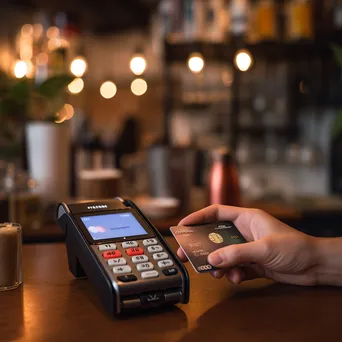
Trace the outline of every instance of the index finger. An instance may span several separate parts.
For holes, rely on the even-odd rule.
[[[178,225],[190,225],[204,223],[208,223],[217,221],[222,220],[236,221],[237,219],[246,209],[236,207],[220,205],[212,205],[189,215],[180,221]]]

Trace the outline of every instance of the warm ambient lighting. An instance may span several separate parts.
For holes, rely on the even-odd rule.
[[[188,66],[191,71],[196,74],[196,73],[200,73],[203,70],[204,66],[204,60],[203,56],[199,53],[192,53],[189,57],[188,62]]]
[[[82,57],[76,57],[72,62],[70,66],[70,70],[72,74],[73,74],[77,77],[82,77],[86,71],[87,69],[87,64],[86,60]]]
[[[62,123],[65,121],[69,120],[73,117],[74,113],[74,109],[72,105],[68,104],[65,104],[56,115],[55,123]]]
[[[77,94],[81,92],[83,90],[84,86],[84,80],[83,82],[82,78],[75,78],[68,86],[68,90],[73,94]]]
[[[49,50],[52,51],[57,49],[61,47],[61,40],[56,38],[49,40],[47,45]]]
[[[28,37],[32,35],[33,33],[33,26],[30,24],[26,24],[22,26],[21,31],[21,35],[24,37]]]
[[[31,78],[35,77],[34,76],[34,67],[33,63],[29,60],[25,61],[25,62],[27,69],[26,73],[26,77]]]
[[[117,91],[117,87],[116,86],[113,82],[109,81],[107,81],[103,83],[100,88],[100,93],[105,99],[109,99],[114,97]]]
[[[42,36],[43,32],[43,26],[40,24],[34,24],[33,27],[33,37],[36,41],[37,40]]]
[[[39,65],[44,65],[48,64],[48,54],[47,54],[43,52],[39,53],[36,57],[36,64]]]
[[[142,75],[146,69],[147,65],[147,63],[145,57],[142,55],[136,55],[131,59],[130,64],[130,68],[132,72],[136,75]]]
[[[148,86],[147,88],[147,83],[144,79],[138,78],[131,83],[131,90],[134,95],[139,96],[140,96],[146,93]]]
[[[237,52],[235,59],[235,63],[237,67],[240,71],[245,71],[249,70],[253,62],[251,54],[246,50],[241,50]]]
[[[58,37],[59,35],[59,31],[58,27],[54,26],[51,27],[47,30],[46,35],[48,39],[53,39]]]
[[[73,106],[69,104],[65,104],[64,107],[65,113],[66,111],[66,116],[65,120],[70,120],[74,115],[75,111]]]
[[[28,45],[23,45],[20,49],[20,59],[26,61],[30,60],[31,59],[33,54],[32,45],[26,44]]]
[[[58,124],[62,123],[66,120],[67,114],[66,109],[65,111],[64,106],[57,114],[56,112],[56,116],[55,123],[59,123]]]
[[[23,61],[20,60],[16,62],[14,68],[14,74],[16,78],[21,78],[25,77],[28,71],[28,69],[27,64]]]

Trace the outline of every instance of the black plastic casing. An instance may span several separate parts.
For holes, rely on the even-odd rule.
[[[179,303],[188,303],[189,299],[189,277],[186,269],[183,264],[159,232],[132,201],[118,198],[111,200],[79,202],[71,204],[59,203],[57,210],[57,221],[64,233],[67,250],[69,268],[72,274],[77,278],[82,278],[87,277],[93,284],[107,313],[113,316],[124,312],[135,311],[138,309],[146,309]],[[88,214],[99,213],[99,215],[123,209],[125,210],[130,209],[138,213],[150,231],[154,233],[155,237],[173,260],[178,272],[177,276],[166,277],[162,276],[154,279],[148,280],[139,279],[138,281],[130,283],[122,283],[117,281],[111,274],[106,267],[96,251],[93,244],[89,242],[83,231],[77,222],[77,216],[84,214]],[[164,300],[144,304],[141,298],[156,294],[161,295]],[[125,241],[129,241],[128,237]]]

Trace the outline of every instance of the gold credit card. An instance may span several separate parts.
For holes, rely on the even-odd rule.
[[[217,268],[209,264],[208,259],[209,254],[221,248],[234,244],[239,244],[247,242],[239,231],[231,221],[222,221],[218,222],[199,225],[185,226],[175,226],[170,228],[170,230],[187,257],[197,273],[203,273],[212,271],[217,269]]]

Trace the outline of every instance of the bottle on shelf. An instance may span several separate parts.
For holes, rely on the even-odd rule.
[[[288,40],[292,41],[307,40],[312,40],[314,37],[313,11],[313,2],[310,0],[291,0],[287,6],[287,20],[286,18],[287,26],[287,36]]]
[[[230,13],[230,23],[229,32],[232,39],[243,38],[246,36],[248,29],[250,14],[250,4],[248,0],[231,0],[228,6],[228,13]]]
[[[253,12],[253,16],[254,20],[253,21],[254,25],[251,27],[251,31],[255,32],[255,36],[256,42],[273,41],[277,40],[278,36],[277,27],[277,16],[276,5],[274,0],[259,0]]]
[[[187,41],[200,41],[205,39],[206,31],[204,28],[205,27],[206,15],[208,15],[208,21],[212,20],[210,12],[210,6],[209,0],[205,1],[201,0],[184,0],[183,6],[184,20],[184,39]],[[208,13],[205,12],[207,8]]]
[[[215,150],[212,155],[213,159],[212,165],[209,173],[208,184],[208,195],[210,204],[218,204],[240,206],[241,204],[241,198],[238,174],[238,172],[232,156],[228,148],[222,147]]]
[[[161,17],[163,36],[173,43],[178,42],[184,40],[184,23],[183,19],[184,15],[183,10],[183,0],[161,0],[159,6],[159,13]]]
[[[162,34],[164,37],[168,37],[171,34],[172,30],[172,0],[162,0],[159,4],[159,14],[161,18]]]
[[[225,0],[208,0],[203,2],[204,10],[204,20],[203,27],[202,32],[203,30],[204,39],[211,42],[223,42],[225,37],[226,28],[227,22],[227,17],[228,13],[225,10]]]

